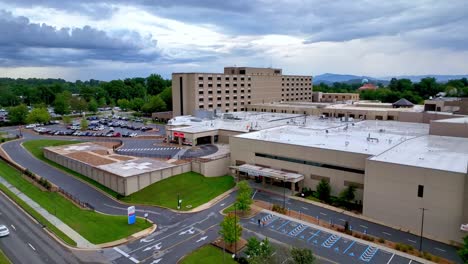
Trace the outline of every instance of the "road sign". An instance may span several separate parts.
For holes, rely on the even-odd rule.
[[[135,223],[136,219],[136,213],[135,206],[131,206],[127,208],[128,220],[128,224],[130,225]]]
[[[460,229],[463,231],[464,231],[468,232],[468,224],[462,224]]]

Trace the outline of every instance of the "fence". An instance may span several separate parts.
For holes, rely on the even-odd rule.
[[[86,202],[81,201],[80,199],[67,192],[63,189],[62,188],[58,188],[58,192],[65,197],[81,207],[84,208],[90,209],[94,211],[95,209],[93,206]]]

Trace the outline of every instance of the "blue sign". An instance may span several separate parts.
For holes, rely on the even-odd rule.
[[[136,213],[135,206],[131,206],[127,208],[128,218],[128,224],[130,225],[135,223],[136,219]]]

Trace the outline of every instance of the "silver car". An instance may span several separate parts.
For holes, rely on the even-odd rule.
[[[0,225],[0,237],[8,236],[9,234],[10,233],[8,228],[4,225]]]

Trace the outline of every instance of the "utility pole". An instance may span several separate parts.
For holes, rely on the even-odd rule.
[[[423,233],[424,223],[424,219],[425,211],[429,209],[425,208],[419,208],[422,212],[421,225],[420,240],[419,251],[422,252]]]

